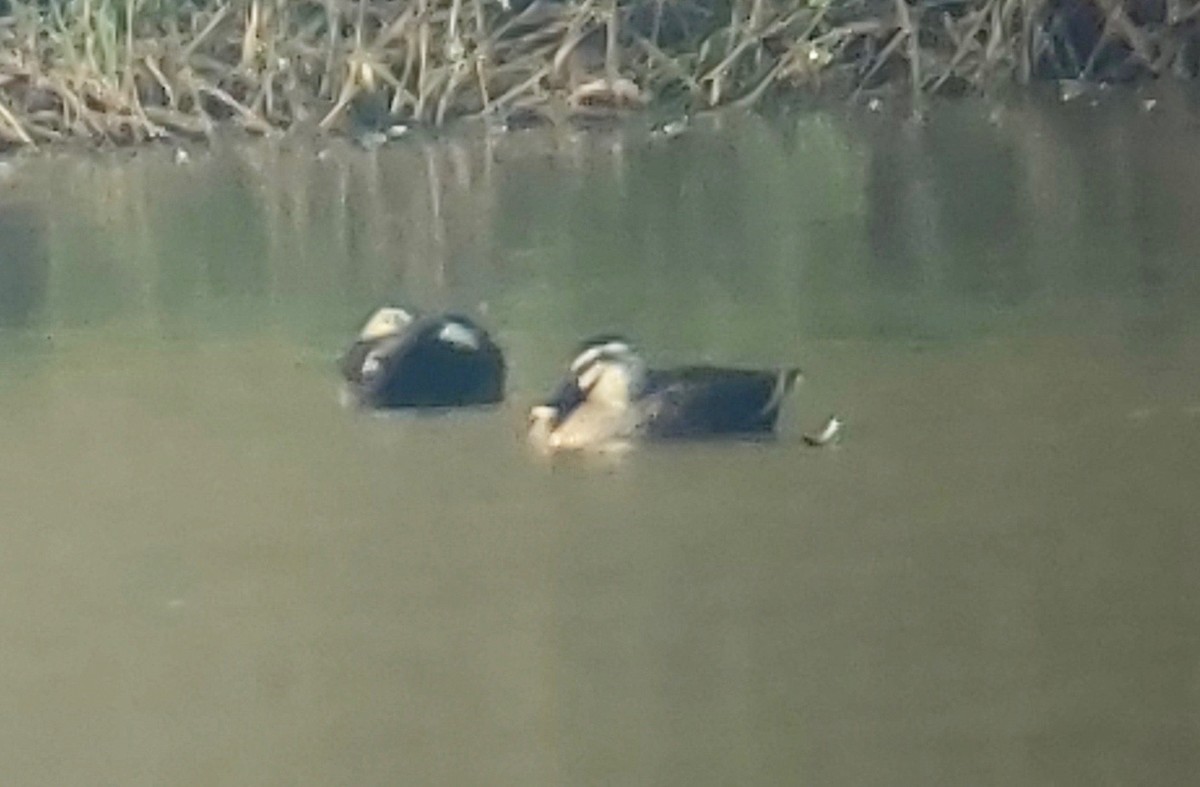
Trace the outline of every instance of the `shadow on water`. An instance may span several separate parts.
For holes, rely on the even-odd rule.
[[[1189,108],[1165,97],[1151,113],[1119,95],[1098,106],[947,104],[918,126],[858,110],[698,119],[681,137],[660,140],[637,126],[597,133],[530,131],[403,142],[380,150],[225,142],[178,163],[163,149],[127,158],[66,157],[18,161],[0,191],[0,503],[7,541],[0,553],[0,676],[15,713],[0,723],[0,760],[15,783],[874,784],[1186,783],[1197,762],[1197,600],[1194,468],[1200,460],[1199,160]],[[808,376],[773,443],[658,447],[607,461],[538,462],[521,442],[525,407],[550,386],[580,336],[616,328],[639,340],[653,363],[705,359],[748,364],[800,363]],[[333,360],[363,316],[385,300],[472,312],[493,328],[509,355],[511,400],[496,410],[434,418],[378,417],[339,408]],[[805,450],[798,435],[832,410],[848,418],[846,442],[832,451]]]

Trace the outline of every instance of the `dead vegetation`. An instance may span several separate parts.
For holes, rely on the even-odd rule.
[[[225,122],[258,134],[301,127],[324,131],[385,130],[400,123],[439,125],[460,116],[537,120],[670,102],[689,109],[755,104],[766,96],[794,89],[862,91],[899,83],[915,98],[931,93],[983,89],[999,80],[1049,78],[1112,80],[1171,74],[1192,78],[1200,69],[1199,0],[795,0],[521,0],[514,5],[508,0],[0,0],[0,145],[25,147],[77,138],[121,144],[174,136],[205,136]]]

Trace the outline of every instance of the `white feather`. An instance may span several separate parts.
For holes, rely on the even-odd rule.
[[[361,331],[360,338],[365,341],[373,341],[402,333],[413,320],[412,315],[403,309],[396,307],[383,307],[376,311],[368,320]]]
[[[577,380],[577,384],[580,389],[586,392],[590,391],[596,384],[605,370],[605,364],[596,363],[584,369],[582,373],[578,374]]]
[[[611,341],[604,344],[591,347],[583,351],[571,362],[570,369],[572,373],[576,373],[602,355],[628,355],[633,353],[632,349],[627,343],[620,341]]]
[[[382,363],[378,355],[374,353],[368,353],[362,364],[361,371],[361,375],[365,378],[375,375],[382,368]]]
[[[451,344],[471,350],[478,350],[480,346],[480,341],[476,331],[467,326],[457,322],[447,322],[436,337],[439,341]]]

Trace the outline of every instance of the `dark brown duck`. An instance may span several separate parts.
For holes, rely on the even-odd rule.
[[[416,316],[398,307],[385,307],[375,312],[368,320],[357,339],[339,358],[339,368],[355,401],[363,406],[375,408],[420,408],[457,407],[492,404],[503,401],[507,367],[502,352],[484,329],[467,317],[455,314]]]

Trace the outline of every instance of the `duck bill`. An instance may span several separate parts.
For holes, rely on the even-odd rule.
[[[581,405],[586,401],[586,394],[574,379],[569,379],[560,384],[550,397],[541,406],[549,416],[549,425],[551,429],[557,428]]]

